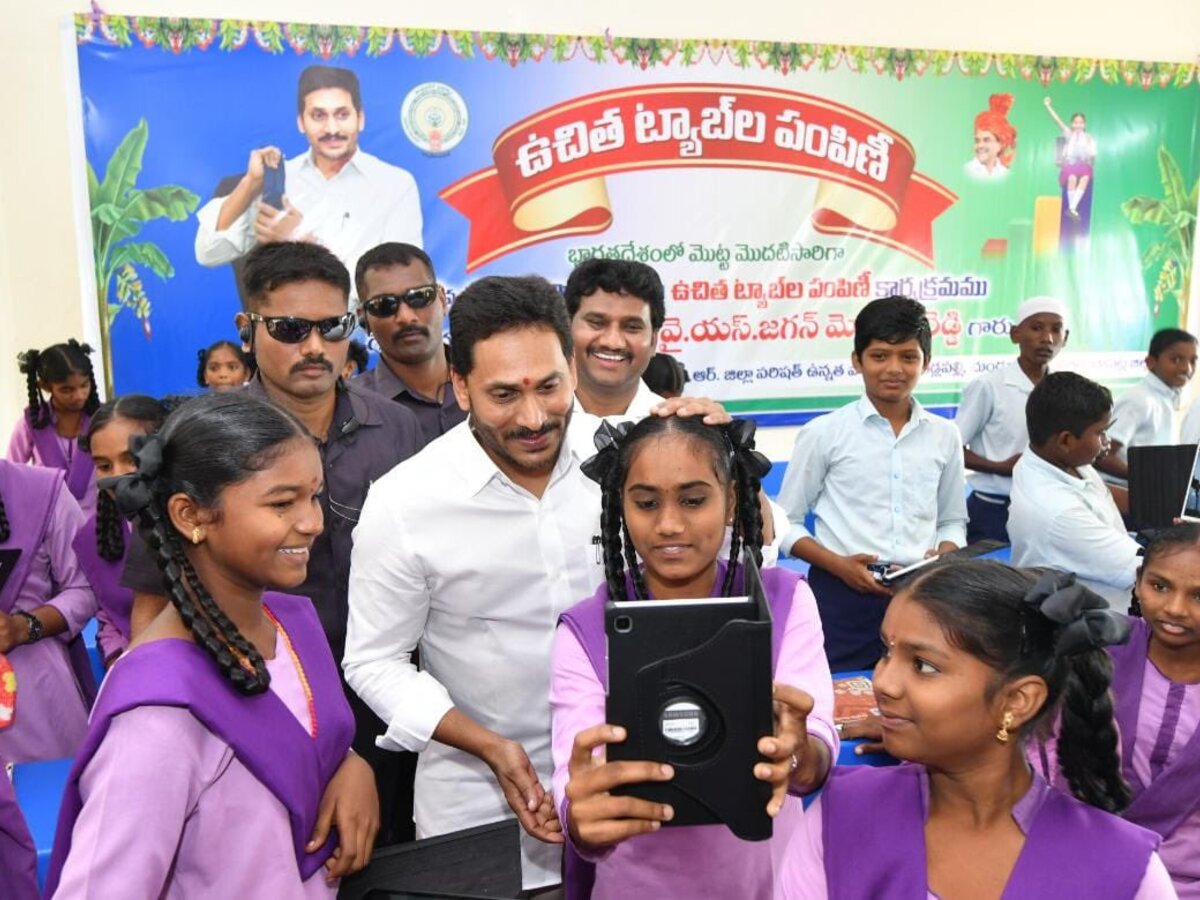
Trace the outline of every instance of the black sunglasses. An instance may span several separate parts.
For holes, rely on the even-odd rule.
[[[436,299],[438,291],[437,285],[433,284],[410,289],[402,294],[385,294],[374,297],[367,301],[363,305],[368,314],[374,317],[381,318],[394,316],[402,303],[406,304],[413,310],[423,309],[429,305]]]
[[[348,339],[356,327],[356,316],[349,312],[340,316],[323,319],[317,321],[291,316],[264,316],[254,313],[247,313],[248,318],[253,322],[263,322],[269,336],[279,342],[289,344],[302,343],[315,327],[325,341],[340,342]]]

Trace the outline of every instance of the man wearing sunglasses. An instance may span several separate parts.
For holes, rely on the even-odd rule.
[[[366,327],[379,346],[380,358],[376,368],[357,379],[356,385],[373,390],[409,408],[420,422],[426,443],[434,439],[467,418],[458,404],[451,384],[448,350],[442,339],[446,302],[444,290],[437,284],[433,263],[425,252],[410,244],[391,242],[369,249],[358,261],[355,278]]]
[[[293,592],[311,597],[337,661],[344,653],[348,608],[348,588],[352,534],[371,484],[424,446],[419,425],[410,410],[340,380],[356,319],[348,307],[350,273],[330,251],[313,243],[284,242],[260,245],[247,256],[243,276],[248,308],[235,317],[241,339],[255,354],[259,370],[243,390],[263,397],[295,415],[316,439],[323,462],[325,489],[321,496],[325,528],[312,547],[306,581]],[[374,768],[381,806],[380,845],[412,837],[411,782],[415,759],[377,749],[373,738],[386,728],[351,691],[346,691],[356,718],[355,750]],[[143,546],[134,545],[122,582],[140,595],[160,595],[162,578]],[[166,603],[165,598],[138,598],[139,612]]]

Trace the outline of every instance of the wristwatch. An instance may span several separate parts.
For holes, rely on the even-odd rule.
[[[36,616],[29,612],[24,610],[15,610],[14,615],[20,616],[27,620],[29,633],[26,643],[34,643],[41,639],[43,635],[43,626],[40,620]]]

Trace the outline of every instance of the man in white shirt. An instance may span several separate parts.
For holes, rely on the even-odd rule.
[[[1096,467],[1108,482],[1124,486],[1128,478],[1128,448],[1132,446],[1167,445],[1175,443],[1176,425],[1181,393],[1195,372],[1197,361],[1197,339],[1189,332],[1176,328],[1158,330],[1152,337],[1145,362],[1148,372],[1144,379],[1119,397],[1112,408],[1112,424],[1108,431],[1111,447],[1110,453],[1096,462]]]
[[[1013,467],[1028,444],[1025,419],[1025,403],[1034,386],[1048,373],[1050,364],[1067,342],[1066,309],[1062,302],[1053,297],[1034,297],[1024,302],[1018,309],[1010,340],[1019,347],[1018,359],[970,381],[965,386],[955,419],[964,447],[965,466],[973,473],[967,478],[973,490],[967,500],[968,519],[967,543],[990,539],[1008,542],[1006,523]]]
[[[469,418],[373,485],[354,536],[350,585],[350,612],[344,668],[348,682],[389,726],[380,746],[419,751],[414,810],[418,837],[432,836],[516,815],[521,820],[524,888],[533,889],[559,883],[561,833],[548,790],[552,768],[550,752],[549,659],[558,614],[591,594],[604,576],[592,541],[599,532],[599,491],[583,474],[566,434],[573,412],[575,377],[568,320],[560,296],[546,280],[530,278],[484,278],[461,292],[450,312],[453,387]],[[410,661],[419,643],[422,669]]]
[[[792,555],[812,563],[808,579],[820,608],[827,656],[834,672],[869,668],[879,659],[879,630],[892,590],[880,583],[870,565],[906,565],[964,545],[966,521],[963,455],[958,433],[952,423],[923,409],[912,394],[930,359],[931,333],[924,306],[907,297],[888,297],[868,303],[856,317],[852,363],[864,378],[864,397],[801,427],[779,496],[791,526],[782,543]],[[804,518],[811,509],[815,517],[815,535],[805,527]]]
[[[1047,375],[1032,391],[1026,406],[1029,448],[1014,467],[1008,528],[1012,543],[1012,562],[1019,566],[1048,566],[1073,573],[1108,600],[1112,608],[1125,609],[1138,572],[1138,544],[1126,533],[1121,517],[1110,491],[1093,468],[1093,462],[1108,451],[1107,429],[1111,420],[1112,396],[1106,388],[1072,372],[1058,372]]]
[[[210,267],[238,260],[258,243],[297,240],[316,241],[332,251],[352,273],[359,258],[367,249],[390,240],[423,246],[421,205],[417,185],[410,172],[382,161],[359,148],[357,139],[365,124],[357,75],[347,69],[328,66],[309,66],[299,76],[297,127],[310,143],[308,151],[285,161],[279,148],[271,146],[251,150],[246,172],[229,194],[212,199],[199,210],[195,249],[197,262]],[[264,184],[282,166],[285,186],[282,200],[264,197]]]

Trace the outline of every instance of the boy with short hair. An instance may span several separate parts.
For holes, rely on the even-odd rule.
[[[1128,477],[1127,449],[1131,446],[1174,444],[1176,417],[1180,404],[1180,394],[1195,372],[1197,360],[1197,338],[1189,332],[1176,328],[1161,329],[1153,335],[1145,362],[1148,372],[1144,379],[1120,396],[1112,409],[1112,426],[1109,432],[1111,449],[1108,455],[1096,463],[1096,468],[1105,474],[1107,481],[1123,484]]]
[[[892,592],[868,565],[908,564],[964,545],[966,520],[963,455],[959,435],[952,423],[925,410],[911,395],[930,362],[931,334],[924,306],[911,299],[895,295],[868,303],[856,317],[852,363],[863,378],[865,392],[859,400],[812,421],[800,429],[779,497],[792,525],[782,545],[812,565],[808,579],[818,602],[831,669],[836,672],[868,668],[879,658],[879,629]],[[810,509],[816,518],[815,536],[803,524]]]
[[[967,500],[968,522],[967,543],[990,539],[1008,542],[1007,524],[1013,467],[1028,443],[1025,419],[1025,404],[1029,394],[1048,372],[1050,363],[1066,344],[1069,334],[1066,324],[1067,312],[1064,304],[1056,298],[1041,296],[1028,299],[1019,308],[1009,336],[1019,349],[1018,358],[1007,365],[980,376],[965,385],[955,421],[961,436],[966,468],[973,471],[967,478],[973,490]]]
[[[1012,543],[1012,563],[1019,566],[1047,566],[1072,572],[1119,609],[1128,601],[1138,567],[1138,543],[1128,535],[1109,488],[1098,475],[1092,464],[1108,450],[1107,429],[1112,418],[1112,397],[1108,389],[1074,372],[1049,373],[1032,391],[1025,409],[1030,447],[1014,467],[1008,529]]]

